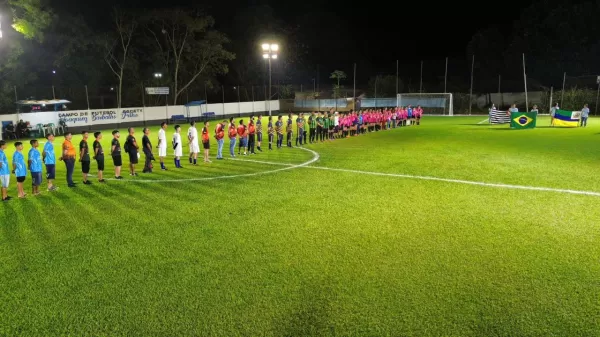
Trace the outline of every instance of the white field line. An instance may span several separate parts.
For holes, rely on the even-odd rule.
[[[534,191],[552,192],[557,193],[583,195],[598,197],[600,197],[600,192],[574,190],[532,186],[482,182],[456,179],[443,178],[428,176],[423,176],[404,174],[398,174],[366,171],[346,169],[315,166],[309,166],[307,165],[303,168],[342,172],[359,174],[411,179],[435,181],[449,183],[463,184],[487,187],[495,188],[514,189]],[[277,163],[275,162],[260,162],[262,163],[271,165],[288,166],[292,164]],[[253,160],[237,159],[241,161],[251,161]]]
[[[489,118],[487,119],[485,119],[477,123],[478,124],[482,124],[486,122],[490,123],[489,122]]]
[[[228,179],[244,177],[249,177],[262,175],[274,173],[298,168],[304,167],[318,161],[320,157],[318,153],[312,150],[300,147],[299,149],[312,153],[313,157],[309,160],[303,163],[299,164],[284,164],[286,167],[278,169],[244,174],[229,175],[221,176],[198,178],[169,179],[127,179],[119,180],[112,178],[107,180],[124,182],[141,183],[160,183],[194,181],[206,181],[224,179]],[[261,162],[264,163],[269,163],[267,162]]]

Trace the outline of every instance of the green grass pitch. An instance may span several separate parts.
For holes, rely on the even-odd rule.
[[[425,117],[422,125],[291,149],[266,151],[255,156],[190,166],[184,157],[182,170],[174,170],[171,157],[167,162],[170,171],[129,178],[124,158],[123,180],[67,189],[64,164],[56,164],[59,191],[0,203],[0,336],[598,336],[600,329],[600,145],[600,120],[592,119],[588,128],[511,130],[506,126],[477,125],[482,117]],[[107,159],[106,178],[113,178],[111,162]],[[104,146],[108,149],[111,132],[105,131]],[[16,198],[16,183],[13,176],[10,194]],[[75,180],[81,182],[80,166],[76,166]],[[10,143],[7,152],[10,160],[14,146]],[[210,155],[217,154],[214,138]],[[157,127],[150,136],[156,144]],[[543,117],[537,125],[550,124]],[[24,186],[30,191],[30,176]],[[74,145],[82,138],[75,134]]]

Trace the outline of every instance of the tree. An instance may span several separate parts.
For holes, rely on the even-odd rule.
[[[34,39],[40,42],[44,40],[44,31],[51,25],[54,16],[53,11],[40,0],[7,0],[13,15],[13,22],[12,26],[15,30],[23,35],[27,39]]]
[[[347,76],[345,72],[340,70],[335,70],[335,71],[331,73],[330,78],[332,79],[336,79],[337,83],[338,84],[334,85],[333,93],[335,98],[342,96],[342,92],[343,86],[340,86],[340,81],[347,78]]]
[[[180,9],[172,9],[154,12],[145,19],[146,30],[155,47],[154,57],[159,60],[166,72],[170,76],[173,87],[173,105],[177,104],[179,96],[194,83],[218,74],[225,74],[229,71],[226,62],[234,59],[235,55],[224,48],[225,44],[229,42],[228,38],[223,34],[213,29],[214,19],[201,13]]]
[[[107,39],[105,45],[105,53],[104,58],[110,69],[117,78],[119,83],[117,89],[117,108],[120,108],[122,103],[122,90],[125,72],[129,59],[130,55],[132,39],[137,28],[137,21],[129,15],[115,8],[113,12],[113,19],[116,36]]]

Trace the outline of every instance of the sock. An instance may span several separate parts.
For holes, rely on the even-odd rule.
[[[197,160],[195,157],[193,160],[193,164],[196,165],[197,164]]]
[[[165,167],[164,163],[162,162],[159,164],[161,165],[161,169],[164,169]]]
[[[178,161],[175,157],[174,162],[175,167],[178,167]]]
[[[193,159],[191,158],[193,157],[189,157],[189,163],[191,164]],[[194,159],[194,161],[195,161],[195,160]]]

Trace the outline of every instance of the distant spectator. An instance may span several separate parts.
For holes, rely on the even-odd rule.
[[[533,106],[530,112],[538,114],[536,113],[539,113],[539,110],[537,105],[533,105]]]
[[[559,106],[558,102],[551,108],[550,112],[551,118],[551,126],[555,125],[554,124],[554,117],[556,113],[556,111],[560,109]]]
[[[587,122],[589,115],[590,110],[589,109],[588,104],[585,104],[582,110],[581,119],[581,127],[585,127],[587,126]]]

